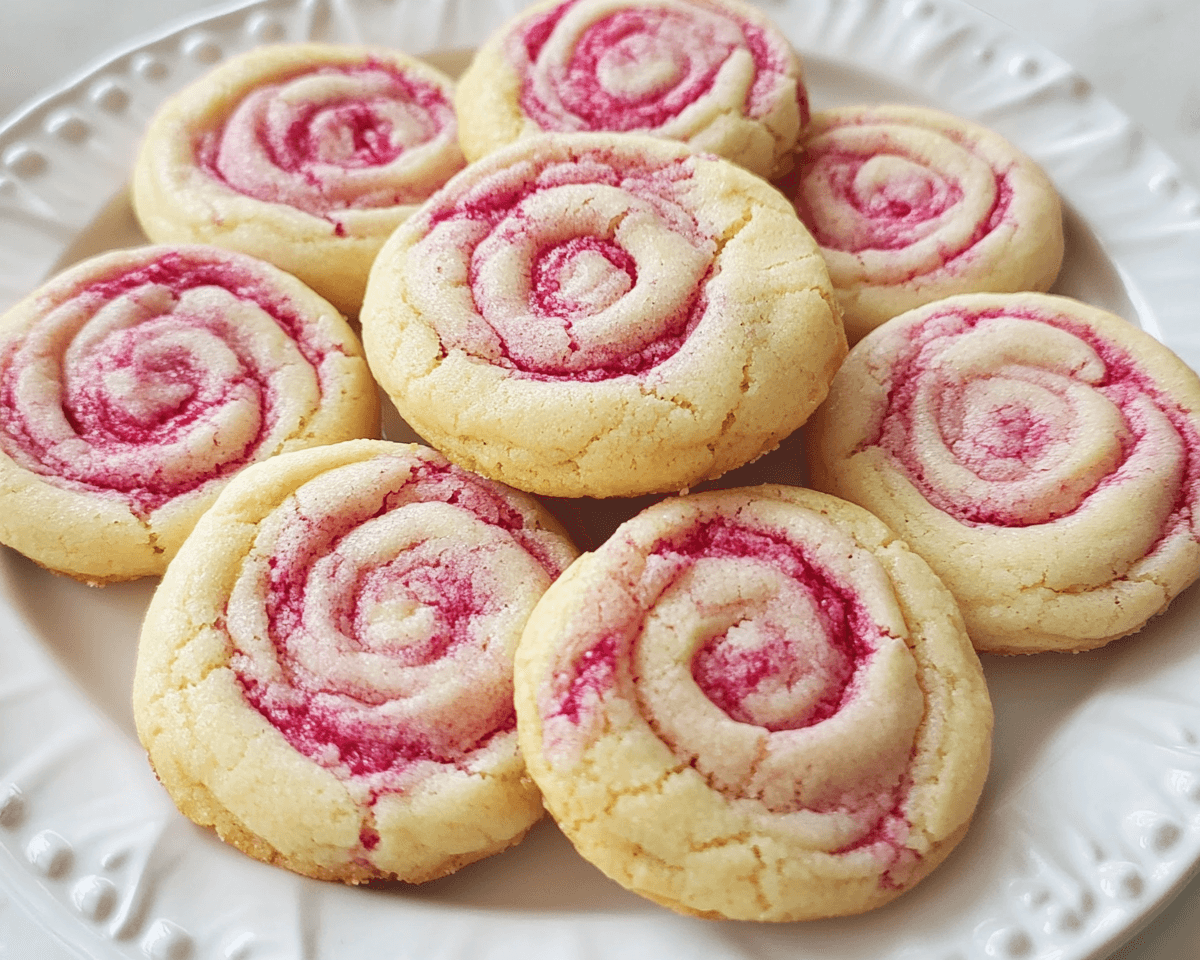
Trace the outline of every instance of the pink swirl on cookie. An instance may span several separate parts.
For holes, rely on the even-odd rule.
[[[730,0],[567,0],[545,3],[516,17],[482,49],[464,76],[456,102],[465,122],[464,150],[472,160],[519,136],[537,132],[639,132],[675,139],[729,158],[764,176],[780,170],[809,114],[799,58],[782,32],[755,8]]]
[[[511,144],[468,166],[390,236],[374,263],[359,319],[374,376],[410,427],[459,465],[524,490],[554,496],[626,496],[679,489],[724,473],[772,449],[803,422],[822,398],[847,346],[823,259],[786,198],[765,181],[723,159],[694,153],[681,143],[637,134],[577,133],[539,136]]]
[[[986,770],[990,707],[977,661],[945,588],[879,522],[851,504],[798,488],[767,486],[672,498],[642,511],[552,586],[528,623],[517,661],[517,709],[522,748],[549,809],[583,854],[630,888],[685,912],[764,920],[797,919],[856,912],[889,899],[932,870],[969,818]],[[954,724],[962,746],[948,747],[943,724]]]
[[[1032,304],[1003,307],[946,306],[912,329],[905,350],[896,357],[887,407],[874,442],[887,451],[932,504],[964,523],[1008,527],[1044,524],[1084,509],[1092,497],[1108,498],[1115,487],[1138,502],[1145,518],[1143,547],[1149,551],[1166,533],[1190,524],[1200,481],[1200,440],[1193,420],[1122,347],[1069,314]]]
[[[561,527],[533,498],[455,468],[431,447],[363,439],[289,452],[248,467],[230,482],[170,564],[147,609],[139,642],[132,700],[138,733],[156,773],[181,812],[255,858],[313,877],[352,883],[391,878],[419,884],[517,844],[542,814],[540,796],[528,777],[514,730],[513,657],[526,619],[547,587],[577,554]]]
[[[455,158],[457,130],[455,114],[446,89],[394,64],[367,58],[360,63],[319,63],[250,90],[218,128],[204,132],[196,147],[199,165],[232,189],[265,202],[285,204],[317,216],[335,216],[339,211],[411,205],[424,201],[462,162]]]
[[[364,404],[367,371],[349,374],[350,359],[362,366],[352,334],[331,307],[271,267],[243,256],[202,247],[150,247],[96,258],[55,282],[33,304],[37,314],[6,338],[0,358],[0,449],[22,468],[50,483],[71,491],[117,498],[142,518],[172,502],[212,488],[249,463],[298,443],[326,418],[346,415],[345,403]],[[335,428],[337,440],[371,431],[379,411],[369,403],[366,412]]]
[[[1173,402],[1122,348],[1069,316],[1031,307],[974,309],[948,306],[915,326],[891,370],[892,387],[876,439],[932,504],[964,523],[1017,527],[1046,523],[1079,511],[1093,495],[1104,495],[1116,485],[1145,512],[1145,549],[1192,515],[1200,479],[1200,439],[1190,415]]]
[[[823,529],[820,547],[801,541],[797,530],[720,516],[664,538],[646,553],[647,576],[654,581],[647,609],[575,655],[571,667],[556,674],[542,701],[543,720],[558,749],[566,750],[598,722],[601,701],[613,695],[638,702],[648,723],[682,763],[693,767],[729,800],[751,800],[777,815],[799,812],[824,819],[828,851],[859,850],[865,842],[887,867],[913,859],[903,846],[907,828],[900,813],[908,786],[907,771],[924,706],[903,636],[903,625],[878,568],[845,538]],[[553,721],[560,717],[581,728],[578,734]],[[884,819],[895,820],[881,841],[880,824]],[[871,725],[871,737],[854,732]],[[881,882],[892,883],[884,869]]]
[[[895,318],[859,343],[834,381],[828,408],[813,421],[808,444],[814,485],[863,505],[898,530],[944,579],[961,604],[976,647],[999,652],[1088,649],[1139,629],[1200,573],[1200,536],[1196,516],[1200,495],[1200,379],[1166,348],[1118,316],[1067,298],[1029,293],[964,295],[939,301]]]
[[[706,306],[703,283],[712,268],[718,244],[699,224],[690,198],[691,158],[646,156],[606,144],[589,148],[545,151],[541,156],[447,188],[418,215],[429,230],[416,247],[412,270],[459,283],[424,284],[415,288],[414,304],[436,328],[446,349],[458,349],[531,379],[593,381],[646,373],[674,355],[700,320]]]
[[[805,90],[795,83],[791,49],[777,32],[742,19],[715,3],[589,3],[585,0],[570,0],[532,19],[517,35],[523,57],[517,52],[525,78],[522,101],[529,115],[546,131],[587,130],[620,132],[661,130],[703,98],[727,95],[725,87],[741,91],[741,101],[734,104],[750,117],[762,117],[774,110],[781,86],[791,87],[804,115],[807,111]]]
[[[377,47],[310,42],[260,45],[229,58],[163,102],[149,122],[134,165],[131,197],[139,224],[151,240],[162,243],[207,243],[259,257],[296,276],[349,316],[358,311],[371,265],[385,239],[429,196],[465,165],[453,103],[454,81],[438,69],[401,51]]]
[[[230,662],[249,702],[298,752],[332,771],[373,803],[381,794],[410,792],[422,781],[447,770],[477,771],[515,751],[511,664],[516,639],[534,601],[574,556],[564,539],[543,529],[533,509],[502,488],[453,467],[429,449],[412,448],[339,467],[312,480],[264,521],[229,599],[227,626],[235,652]]]
[[[799,215],[821,245],[842,303],[851,342],[889,317],[923,303],[955,293],[989,290],[1048,290],[1061,266],[1063,240],[1058,198],[1050,182],[1032,162],[994,132],[954,116],[923,108],[893,106],[828,110],[815,116],[799,148],[797,169],[780,185],[794,199]]]

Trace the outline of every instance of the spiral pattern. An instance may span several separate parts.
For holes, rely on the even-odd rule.
[[[644,841],[623,817],[622,804],[653,781],[660,799],[650,807],[628,802],[667,835],[695,828],[687,844],[734,845],[753,835],[764,875],[777,869],[772,857],[795,858],[811,876],[828,871],[860,881],[862,898],[831,912],[823,890],[780,891],[780,902],[719,909],[711,902],[680,900],[687,909],[770,920],[858,911],[907,887],[937,862],[920,806],[928,758],[940,734],[932,733],[945,706],[932,678],[940,669],[965,671],[961,709],[990,716],[969,644],[961,630],[948,644],[945,665],[925,648],[929,608],[949,608],[949,599],[929,572],[906,571],[914,586],[933,582],[925,608],[915,609],[878,537],[890,538],[874,520],[813,493],[771,487],[690,497],[651,508],[621,528],[582,571],[555,587],[529,623],[517,665],[527,691],[518,695],[522,744],[549,807],[586,854],[596,846]],[[603,815],[591,807],[570,782],[602,764],[611,781]],[[679,898],[678,877],[644,893],[665,902]],[[647,857],[662,857],[676,840],[649,841]],[[964,806],[972,807],[980,781],[973,773]],[[602,610],[594,623],[574,620],[581,610]],[[621,873],[610,858],[598,864],[612,875]],[[971,746],[969,762],[980,763],[979,742]],[[672,862],[673,870],[699,869],[699,864]],[[672,815],[689,820],[688,828],[668,824]],[[962,720],[969,730],[980,717]]]
[[[894,107],[832,109],[815,116],[800,146],[798,169],[782,185],[796,203],[798,213],[820,243],[841,299],[851,342],[900,312],[951,294],[978,291],[1048,290],[1058,273],[1063,251],[1061,216],[1055,189],[1039,169],[995,132],[933,109]]]
[[[148,125],[133,169],[132,195],[135,214],[146,235],[156,243],[206,243],[260,257],[294,275],[350,316],[358,311],[372,261],[389,234],[466,162],[459,146],[453,79],[413,56],[382,48],[314,43],[266,44],[232,57],[162,103]]]
[[[457,195],[442,193],[438,207],[425,212],[430,228],[416,249],[411,270],[446,278],[445,284],[416,286],[416,310],[429,315],[447,349],[460,349],[531,378],[588,381],[645,373],[676,353],[704,307],[702,282],[712,267],[717,244],[699,226],[687,195],[690,164],[680,157],[664,163],[600,149],[572,155],[546,157],[534,169],[522,164]]]
[[[415,205],[423,200],[463,164],[456,143],[458,123],[446,88],[393,64],[367,58],[361,63],[315,64],[273,83],[265,83],[250,90],[219,127],[203,134],[197,146],[197,160],[210,174],[237,191],[265,202],[285,204],[317,216],[330,216],[345,210]]]
[[[360,318],[372,369],[407,421],[421,434],[467,468],[535,492],[571,496],[667,491],[744,462],[774,445],[812,410],[844,349],[823,263],[787,201],[762,182],[722,160],[698,157],[679,144],[637,135],[566,134],[514,144],[463,171],[392,237],[376,262]],[[601,449],[619,480],[566,479],[564,471],[601,471]],[[494,399],[494,416],[472,400],[484,396]],[[691,370],[702,370],[705,381],[701,392]],[[676,448],[689,462],[670,466]],[[552,438],[554,450],[532,449]],[[561,410],[568,423],[548,423]]]
[[[254,550],[243,563],[229,601],[229,635],[236,652],[231,662],[251,704],[301,753],[376,793],[401,791],[413,779],[440,767],[469,768],[516,725],[511,696],[512,655],[532,604],[572,557],[564,541],[535,526],[535,512],[499,489],[449,465],[430,451],[397,453],[347,465],[308,481],[301,492],[261,523]]]
[[[1017,566],[1036,552],[1036,566],[1017,581],[1052,591],[1082,593],[1149,576],[1145,564],[1174,563],[1195,551],[1194,510],[1200,488],[1200,439],[1190,397],[1195,377],[1175,357],[1119,318],[1064,298],[1032,294],[1011,297],[974,295],[948,299],[896,319],[862,342],[862,356],[847,365],[844,386],[836,386],[827,420],[815,425],[818,484],[861,503],[909,532],[915,545],[968,604],[999,605],[997,578],[1014,587],[1012,570],[993,570],[981,580],[977,568],[952,569],[964,553],[984,549],[984,539],[1002,533],[1010,545],[989,566]],[[1123,633],[1136,628],[1164,602],[1161,589],[1153,587],[1152,609],[1124,598]],[[996,625],[973,624],[979,645],[1016,643]],[[956,561],[938,554],[937,538],[967,544]],[[891,479],[873,490],[858,474],[881,467]],[[1162,581],[1172,595],[1183,572],[1177,570]],[[1014,609],[1007,634],[1016,634],[1023,616]],[[1100,638],[1108,639],[1115,622],[1106,614]],[[1137,504],[1137,518],[1128,516],[1128,504]]]
[[[781,166],[809,115],[799,58],[779,29],[752,7],[726,0],[569,0],[541,5],[513,20],[482,50],[466,74],[456,101],[466,129],[464,148],[471,159],[530,131],[561,132],[590,131],[641,132],[680,140],[731,159],[766,177]],[[492,103],[497,97],[511,97],[511,102]],[[500,87],[488,98],[486,86]],[[487,126],[476,129],[476,118]]]
[[[333,308],[275,268],[243,256],[200,247],[149,247],[99,256],[62,275],[7,315],[0,365],[0,446],[15,471],[74,496],[118,504],[142,525],[154,527],[166,512],[184,510],[191,521],[234,471],[286,448],[371,434],[378,429],[378,403],[372,395],[370,376],[353,333]],[[159,545],[172,553],[186,531],[181,529]],[[92,535],[83,528],[67,537],[73,547]]]
[[[205,517],[168,571],[147,615],[140,646],[134,704],[141,736],[163,781],[186,814],[210,823],[244,851],[309,875],[353,882],[386,876],[420,883],[517,842],[541,814],[538,792],[530,786],[517,748],[512,690],[512,658],[526,618],[548,585],[576,556],[570,542],[535,500],[455,468],[429,447],[362,439],[286,454],[244,472]],[[177,667],[207,657],[208,667],[176,685]],[[192,807],[197,783],[214,796],[218,811]]]

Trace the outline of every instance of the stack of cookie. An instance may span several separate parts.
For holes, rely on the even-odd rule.
[[[309,44],[262,48],[230,61],[166,103],[149,127],[133,174],[134,209],[153,246],[108,254],[57,277],[0,320],[0,539],[46,567],[93,582],[162,575],[144,623],[133,690],[137,729],[160,779],[182,812],[254,857],[320,879],[428,881],[514,844],[547,808],[580,853],[624,886],[684,914],[781,922],[856,913],[885,904],[930,874],[967,831],[989,770],[993,712],[978,654],[1083,650],[1136,631],[1200,574],[1200,378],[1147,334],[1100,310],[1050,293],[1064,257],[1061,205],[1045,173],[993,131],[930,109],[881,104],[811,113],[799,55],[762,11],[733,0],[548,0],[520,14],[483,44],[458,82],[397,51]],[[787,482],[746,484],[747,468],[792,436],[805,446],[773,455]],[[380,439],[380,391],[422,444]],[[584,544],[576,521],[595,510],[619,521]]]

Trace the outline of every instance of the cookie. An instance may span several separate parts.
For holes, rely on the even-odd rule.
[[[404,418],[423,439],[472,471],[538,494],[607,497],[679,490],[755,459],[796,429],[821,399],[847,347],[823,260],[789,203],[766,182],[725,160],[695,154],[682,144],[636,134],[563,134],[522,140],[467,167],[392,235],[374,265],[361,314],[363,340],[373,372]]]
[[[248,464],[287,450],[379,433],[379,397],[358,340],[344,318],[329,304],[290,275],[250,257],[208,246],[148,246],[103,254],[67,269],[0,317],[0,540],[43,566],[96,584],[159,574],[229,477]]]
[[[779,185],[795,201],[800,217],[816,237],[827,260],[851,344],[889,318],[934,300],[962,292],[1049,291],[1061,268],[1064,246],[1061,207],[1057,192],[1041,169],[1000,135],[980,125],[937,110],[900,105],[842,108],[816,113],[799,146],[796,170]]]
[[[554,0],[524,10],[488,39],[459,81],[456,103],[462,123],[460,139],[467,158],[473,161],[510,142],[540,132],[641,132],[683,141],[700,150],[723,156],[764,177],[784,172],[791,161],[791,152],[809,113],[800,59],[782,32],[760,11],[735,0]]]
[[[889,524],[923,556],[956,596],[977,649],[1000,653],[1090,649],[1138,630],[1195,579],[1200,569],[1200,533],[1195,513],[1200,487],[1200,378],[1166,347],[1124,319],[1074,299],[1031,293],[957,296],[905,314],[878,328],[855,347],[835,380],[829,398],[803,434],[814,486],[863,505]]]
[[[133,693],[136,728],[157,774],[181,812],[251,856],[311,877],[355,883],[382,877],[421,883],[515,844],[542,814],[538,791],[528,780],[517,746],[512,691],[512,658],[526,617],[551,581],[576,553],[553,520],[532,499],[454,468],[431,448],[383,441],[349,441],[279,456],[243,472],[223,493],[171,564],[149,605],[139,643]]]
[[[152,242],[205,242],[259,256],[296,275],[347,314],[356,314],[372,259],[390,232],[465,162],[458,145],[451,78],[402,52],[378,48],[305,43],[263,46],[232,58],[166,101],[150,121],[135,161],[132,199],[138,220]]]
[[[993,715],[984,677],[953,600],[929,568],[877,519],[852,504],[802,488],[762,486],[661,500],[620,527],[601,547],[579,559],[546,593],[529,618],[516,655],[516,701],[521,748],[550,813],[581,854],[623,886],[676,911],[708,917],[771,921],[803,920],[857,913],[886,903],[930,873],[965,833],[987,776]]]

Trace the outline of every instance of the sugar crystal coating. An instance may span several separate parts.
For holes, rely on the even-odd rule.
[[[810,457],[815,485],[866,506],[908,538],[958,596],[977,647],[1005,652],[1088,648],[1138,629],[1200,572],[1200,543],[1194,515],[1200,488],[1200,434],[1196,414],[1200,383],[1175,355],[1119,317],[1066,298],[1039,294],[977,295],[950,298],[898,317],[861,342],[836,378],[829,405],[811,425]]]
[[[531,789],[516,745],[511,662],[524,620],[545,588],[576,555],[569,541],[534,500],[455,468],[429,447],[359,440],[282,456],[244,472],[206,516],[156,590],[141,637],[134,697],[138,729],[156,771],[182,811],[251,855],[307,875],[356,882],[385,876],[421,883],[519,841],[541,812],[536,790]]]
[[[10,480],[9,500],[37,509],[62,547],[34,543],[38,536],[17,531],[18,518],[10,518],[4,540],[53,568],[71,567],[73,552],[98,580],[158,573],[219,487],[248,464],[294,446],[375,434],[380,409],[357,339],[332,306],[282,272],[253,258],[201,246],[163,246],[103,254],[58,276],[6,314],[0,352],[0,448]],[[113,537],[111,551],[94,550],[95,526]]]
[[[145,233],[156,242],[203,242],[261,257],[300,278],[346,314],[357,313],[372,260],[391,231],[463,165],[451,78],[415,57],[382,47],[312,43],[262,45],[230,58],[164,102],[149,123],[134,166],[132,197],[136,216]]]
[[[298,751],[347,775],[399,789],[416,764],[466,765],[498,735],[514,730],[509,657],[496,639],[497,625],[511,619],[513,582],[544,590],[566,560],[556,541],[543,541],[521,513],[497,491],[442,461],[400,457],[372,464],[370,474],[336,478],[356,488],[335,513],[317,515],[302,501],[282,507],[280,516],[269,521],[230,601],[229,630],[235,648],[247,644],[230,659],[248,700]],[[400,705],[406,697],[421,705],[421,711]],[[270,648],[261,644],[260,627],[265,626]],[[472,525],[454,538],[454,524]],[[456,691],[455,672],[466,681]]]
[[[10,457],[54,483],[123,494],[144,514],[208,481],[226,476],[257,457],[264,441],[280,429],[271,422],[286,410],[269,395],[286,392],[294,403],[312,403],[336,386],[328,369],[321,377],[325,354],[342,348],[301,316],[270,284],[236,261],[198,259],[185,252],[166,250],[150,262],[83,285],[18,338],[9,339],[0,387],[0,445]],[[271,347],[260,347],[245,326],[255,321]]]
[[[986,772],[991,713],[979,665],[944,586],[881,525],[849,504],[799,489],[770,486],[687,496],[655,504],[621,527],[598,550],[578,561],[544,596],[526,626],[517,657],[517,714],[523,752],[551,812],[582,854],[630,889],[686,913],[760,920],[794,920],[859,912],[888,901],[932,870],[965,829]]]
[[[218,129],[203,132],[197,145],[197,161],[208,172],[237,191],[267,202],[289,205],[318,216],[331,216],[338,210],[419,204],[444,178],[444,173],[433,180],[414,176],[419,167],[404,177],[401,164],[424,146],[426,154],[439,141],[455,138],[456,125],[453,107],[444,89],[400,70],[395,65],[367,59],[361,63],[318,65],[276,83],[266,83],[250,91]]]
[[[581,0],[570,0],[533,17],[511,37],[510,56],[523,74],[522,105],[543,130],[652,131],[670,126],[682,112],[724,85],[735,86],[730,73],[749,74],[750,82],[739,76],[744,92],[741,108],[749,117],[764,117],[774,109],[781,85],[793,88],[803,121],[808,119],[805,89],[795,84],[791,50],[775,31],[741,19],[718,4],[693,3],[604,5],[591,12]]]
[[[788,201],[764,181],[719,158],[702,156],[669,141],[638,135],[576,133],[532,137],[489,155],[457,176],[391,237],[376,261],[360,316],[364,341],[376,377],[409,425],[462,466],[526,490],[559,496],[620,496],[677,490],[744,464],[772,448],[804,421],[821,396],[846,347],[824,263]]]
[[[437,269],[439,278],[451,270],[466,281],[453,300],[434,312],[423,288],[416,291],[447,348],[459,348],[533,378],[602,379],[647,372],[676,353],[703,308],[703,285],[717,245],[703,232],[689,206],[690,163],[683,157],[665,163],[598,149],[579,158],[554,158],[531,171],[524,165],[501,171],[458,199],[425,209],[429,231],[417,247],[415,268]]]
[[[823,249],[842,306],[851,343],[893,315],[946,295],[978,291],[1048,290],[1062,263],[1063,239],[1060,205],[1053,186],[1042,170],[992,130],[931,108],[893,106],[837,108],[817,114],[798,145],[796,168],[779,183]]]
[[[568,0],[540,4],[512,19],[481,48],[462,79],[456,101],[462,118],[464,151],[473,160],[520,137],[545,132],[638,132],[680,140],[730,159],[763,176],[782,171],[799,132],[808,119],[808,101],[799,58],[778,27],[755,8],[732,0],[669,0],[621,2],[610,0]]]

